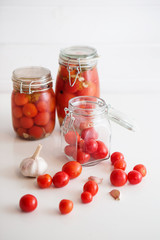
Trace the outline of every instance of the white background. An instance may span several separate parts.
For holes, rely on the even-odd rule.
[[[32,65],[41,65],[50,69],[55,80],[58,67],[58,57],[60,49],[73,45],[90,45],[96,48],[101,57],[98,65],[101,84],[101,89],[103,93],[145,93],[150,92],[159,94],[160,88],[160,0],[61,0],[0,0],[0,78],[0,92],[10,92],[12,88],[11,77],[12,71],[18,67]]]

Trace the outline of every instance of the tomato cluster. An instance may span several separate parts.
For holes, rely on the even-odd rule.
[[[13,127],[17,134],[22,138],[29,139],[33,140],[42,138],[49,135],[53,130],[55,125],[55,95],[52,89],[49,89],[43,92],[38,92],[31,94],[20,93],[16,91],[13,91],[12,96],[12,117]]]
[[[88,203],[92,201],[93,200],[93,196],[95,196],[97,194],[98,190],[98,184],[94,181],[90,180],[84,184],[83,189],[83,193],[81,195],[81,199],[83,203]]]
[[[98,140],[98,134],[94,128],[95,127],[90,127],[82,130],[80,135],[76,132],[71,130],[66,133],[64,137],[67,144],[64,149],[65,154],[69,157],[71,157],[75,160],[82,164],[89,162],[87,161],[92,161],[106,158],[108,155],[108,149],[106,146],[103,141]]]
[[[66,66],[64,66],[60,65],[60,66],[57,77],[56,84],[56,95],[57,109],[58,117],[60,125],[61,125],[65,116],[64,108],[69,106],[68,105],[68,101],[72,98],[78,96],[92,96],[99,97],[100,93],[99,92],[99,80],[98,73],[96,67],[94,67],[91,69],[82,69],[74,85],[71,87],[69,83],[69,74]],[[77,70],[74,70],[70,72],[71,82],[72,85],[74,83],[77,72]]]
[[[137,184],[141,182],[143,177],[146,175],[147,171],[145,166],[141,164],[136,165],[133,169],[133,170],[128,173],[128,176],[124,170],[126,169],[126,163],[124,159],[124,155],[122,153],[118,152],[114,152],[111,156],[111,162],[114,166],[114,170],[111,173],[110,178],[111,184],[118,187],[122,186],[126,184],[128,178],[129,183],[132,184]]]

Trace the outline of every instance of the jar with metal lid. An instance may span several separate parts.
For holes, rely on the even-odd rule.
[[[47,136],[51,134],[55,126],[55,96],[54,92],[52,88],[52,79],[50,70],[42,67],[38,67],[32,66],[34,67],[29,67],[19,68],[13,71],[12,77],[13,85],[13,90],[11,99],[12,111],[12,119],[13,127],[18,136],[25,139],[31,140],[35,140],[40,139]]]
[[[73,47],[66,48],[60,51],[59,58],[59,68],[57,76],[56,85],[56,100],[58,117],[60,125],[62,124],[65,114],[64,108],[68,106],[68,101],[72,98],[78,96],[92,96],[99,97],[100,93],[99,83],[99,79],[97,69],[97,65],[98,55],[96,49],[86,46],[71,46]]]
[[[69,102],[68,108],[65,108],[66,115],[61,127],[62,145],[62,149],[66,156],[70,160],[75,160],[79,162],[83,165],[88,165],[86,166],[94,165],[104,160],[109,159],[110,155],[111,137],[111,129],[110,120],[112,120],[126,128],[130,130],[134,130],[135,129],[133,120],[127,118],[127,116],[116,110],[108,104],[102,99],[94,97],[84,96],[72,98]]]

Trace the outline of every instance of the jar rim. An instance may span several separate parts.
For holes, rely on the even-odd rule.
[[[74,65],[84,67],[91,67],[97,64],[97,62],[98,56],[97,51],[95,48],[88,46],[72,46],[70,47],[66,47],[68,48],[61,49],[59,56],[59,63],[65,66],[72,65]]]
[[[102,99],[97,97],[87,96],[77,96],[79,97],[75,97],[69,100],[69,111],[70,111],[74,114],[86,116],[96,116],[101,114],[105,112],[107,107],[106,102]]]

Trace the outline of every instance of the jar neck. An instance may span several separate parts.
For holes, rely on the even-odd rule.
[[[100,98],[95,97],[83,96],[79,96],[81,97],[76,97],[71,99],[69,102],[69,109],[68,107],[69,112],[72,112],[72,114],[77,115],[79,115],[89,117],[94,117],[99,116],[105,113],[107,108],[107,106],[104,100]]]

